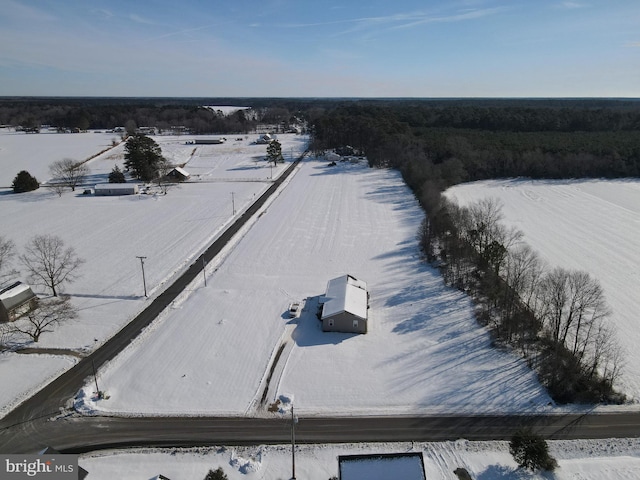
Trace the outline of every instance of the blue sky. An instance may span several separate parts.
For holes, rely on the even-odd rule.
[[[338,1],[276,0],[134,0],[0,0],[0,95],[123,96],[444,97],[640,97],[640,0],[394,0],[342,0]]]

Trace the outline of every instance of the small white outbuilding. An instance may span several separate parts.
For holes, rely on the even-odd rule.
[[[0,323],[13,321],[37,307],[37,297],[33,292],[29,286],[18,281],[0,290]]]
[[[103,184],[96,184],[94,191],[96,196],[105,196],[128,195],[134,195],[139,193],[139,188],[138,184],[130,183],[105,183]]]

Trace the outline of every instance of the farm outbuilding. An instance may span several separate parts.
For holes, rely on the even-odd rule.
[[[262,135],[256,140],[256,144],[268,144],[275,140],[273,136],[267,133]]]
[[[369,296],[366,283],[350,275],[345,275],[329,280],[323,300],[321,319],[323,331],[328,332],[359,333],[367,333],[368,324],[368,304]]]
[[[208,139],[202,138],[200,139],[196,139],[194,140],[194,144],[205,145],[214,145],[223,144],[226,140],[226,138],[216,138],[214,139],[210,138]]]
[[[96,184],[94,189],[95,195],[100,196],[132,195],[139,193],[139,188],[138,184],[128,183],[107,183],[103,184]]]
[[[167,177],[180,181],[184,181],[190,178],[190,174],[187,171],[180,167],[174,167],[167,175]]]
[[[33,292],[29,286],[20,282],[16,282],[0,290],[0,323],[14,321],[21,316],[34,309],[37,304],[37,297]]]

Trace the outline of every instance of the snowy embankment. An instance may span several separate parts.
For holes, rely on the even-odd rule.
[[[459,185],[446,191],[448,197],[463,206],[484,197],[492,197],[501,200],[505,224],[516,227],[524,233],[524,241],[540,254],[549,266],[585,271],[600,282],[608,302],[613,311],[610,320],[627,355],[627,360],[618,388],[637,404],[640,399],[640,333],[638,317],[640,282],[638,267],[640,263],[640,179],[608,180],[576,180],[534,181],[517,179],[485,181]]]
[[[115,147],[88,162],[91,174],[76,192],[67,191],[60,197],[45,187],[24,194],[14,194],[8,189],[0,190],[0,221],[3,226],[1,235],[14,242],[18,253],[22,253],[28,241],[36,234],[55,234],[87,261],[80,269],[80,279],[65,286],[64,293],[69,294],[80,315],[78,319],[60,326],[52,333],[43,334],[38,344],[29,343],[25,338],[14,338],[14,344],[32,347],[69,349],[86,354],[108,339],[148,303],[143,294],[141,266],[137,256],[147,256],[144,267],[149,298],[159,293],[175,275],[190,265],[194,258],[269,185],[271,175],[277,176],[288,164],[272,168],[264,161],[267,146],[251,144],[258,136],[249,136],[220,145],[186,145],[186,137],[155,137],[169,161],[184,165],[196,175],[193,182],[170,186],[167,195],[155,194],[115,197],[99,197],[81,194],[84,189],[106,180],[114,165],[123,166],[124,145]],[[84,155],[90,156],[102,150],[108,137],[97,133],[71,134],[18,134],[4,131],[0,136],[0,171],[11,172],[9,182],[22,167],[45,173],[52,162],[61,158],[82,159]],[[73,364],[75,357],[19,354],[4,351],[0,356],[0,377],[4,385],[0,401],[0,415],[6,414],[10,408]],[[294,135],[280,135],[287,160],[305,151],[307,138]],[[27,281],[24,270],[17,280]],[[21,269],[17,259],[12,266]],[[46,294],[45,290],[36,288],[37,293]]]
[[[432,443],[350,444],[296,446],[296,477],[311,480],[325,480],[338,475],[338,457],[346,455],[364,455],[413,452],[423,454],[426,478],[430,480],[456,479],[453,470],[464,467],[475,479],[482,480],[596,480],[627,480],[637,478],[640,470],[640,440],[636,439],[549,441],[550,452],[558,461],[559,467],[553,474],[531,473],[519,470],[509,453],[507,442],[473,442],[462,440],[454,442]],[[96,480],[117,478],[150,479],[162,475],[173,480],[188,480],[204,478],[210,469],[222,468],[230,480],[246,480],[291,478],[291,447],[287,445],[154,450],[105,451],[82,456],[78,464],[89,472],[89,478]],[[394,478],[408,478],[396,469]],[[366,476],[367,480],[378,478],[374,476]]]
[[[184,299],[166,312],[147,333],[99,373],[98,381],[111,398],[84,406],[98,411],[133,415],[243,414],[263,412],[267,405],[260,405],[271,361],[284,341],[292,342],[279,359],[267,402],[273,402],[279,394],[295,394],[296,411],[302,414],[376,414],[452,412],[529,412],[549,409],[550,399],[521,359],[492,347],[488,333],[475,322],[468,297],[444,285],[438,271],[427,266],[420,257],[416,235],[422,216],[421,209],[397,172],[344,163],[329,168],[326,161],[307,159],[277,198],[258,215],[253,226],[208,277],[206,288],[202,278],[195,279]],[[370,291],[370,330],[366,335],[323,333],[313,310],[306,308],[293,324],[286,313],[289,302],[323,294],[328,279],[347,273],[367,281]],[[88,384],[85,399],[94,387]]]

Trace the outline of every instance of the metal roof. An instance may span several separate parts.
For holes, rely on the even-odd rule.
[[[345,275],[333,279],[328,282],[322,314],[322,318],[326,318],[339,313],[348,312],[353,314],[363,319],[367,319],[367,307],[368,303],[367,292],[367,286],[365,282],[357,279],[350,275]]]

